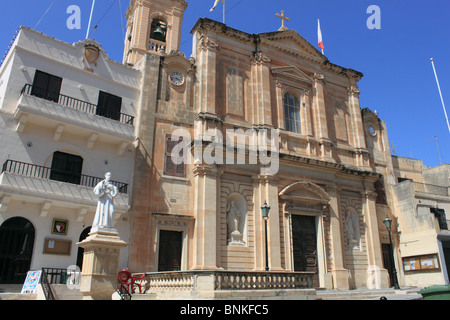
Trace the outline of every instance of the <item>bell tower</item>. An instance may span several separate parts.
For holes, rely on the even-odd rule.
[[[163,55],[168,54],[173,50],[180,50],[181,33],[183,16],[188,4],[185,0],[131,0],[130,5],[126,13],[127,23],[127,31],[125,41],[123,60],[124,64],[134,65],[147,53],[151,53],[157,55]]]

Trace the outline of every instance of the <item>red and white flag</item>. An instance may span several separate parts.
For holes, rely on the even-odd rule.
[[[323,42],[321,29],[320,26],[320,21],[318,18],[318,45],[321,50],[322,48],[322,55],[324,52],[324,46]]]

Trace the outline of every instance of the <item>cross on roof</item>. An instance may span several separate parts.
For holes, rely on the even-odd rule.
[[[285,15],[285,13],[282,9],[281,14],[276,13],[276,16],[282,19],[282,25],[278,31],[284,31],[289,29],[286,27],[285,26],[285,21],[290,21],[290,18],[287,18]]]

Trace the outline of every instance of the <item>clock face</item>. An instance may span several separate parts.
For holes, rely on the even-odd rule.
[[[183,84],[184,80],[184,79],[183,75],[178,72],[174,72],[170,74],[170,81],[175,85],[179,85]]]
[[[374,127],[371,125],[369,127],[369,133],[373,136],[377,135],[376,134],[376,131]]]

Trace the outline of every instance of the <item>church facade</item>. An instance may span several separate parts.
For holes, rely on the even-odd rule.
[[[132,1],[127,13],[128,23],[128,36],[125,40],[124,62],[143,70],[142,97],[136,112],[139,125],[133,194],[131,205],[132,227],[129,268],[135,272],[152,271],[199,270],[266,271],[265,224],[260,208],[266,203],[270,208],[267,224],[268,266],[270,271],[311,271],[315,273],[314,287],[345,289],[370,287],[375,277],[378,287],[389,287],[389,275],[384,266],[382,247],[384,228],[383,219],[391,213],[390,198],[384,190],[384,176],[389,176],[390,150],[384,123],[371,110],[360,111],[358,82],[363,76],[360,72],[333,64],[293,29],[259,34],[249,34],[208,19],[200,19],[192,29],[193,53],[189,59],[179,51],[182,17],[187,4],[184,0],[163,1]],[[271,161],[278,161],[274,172],[262,171],[267,166],[258,159],[252,163],[251,151],[254,141],[249,137],[268,133],[279,147],[271,153]],[[229,137],[231,132],[239,132],[248,138],[243,144],[245,150],[238,161],[238,149],[234,147],[234,155],[226,157],[229,145],[219,137]],[[187,145],[181,163],[174,163],[176,145]],[[175,136],[184,141],[192,137],[199,138],[192,144],[181,144]],[[215,161],[206,161],[205,154],[212,156]],[[203,157],[193,155],[198,150]]]

